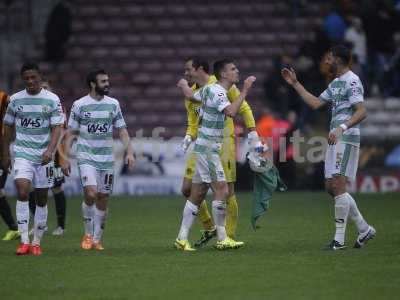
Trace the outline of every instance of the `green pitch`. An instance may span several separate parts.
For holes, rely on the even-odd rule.
[[[332,204],[324,193],[292,193],[274,195],[271,210],[258,222],[261,227],[256,233],[250,227],[250,194],[239,194],[240,215],[238,237],[247,243],[244,248],[227,252],[217,252],[210,246],[193,253],[176,252],[172,247],[180,223],[183,199],[179,197],[115,197],[110,202],[110,211],[104,238],[105,252],[84,251],[79,248],[82,229],[80,217],[80,202],[78,198],[68,199],[67,231],[64,237],[54,237],[49,234],[44,236],[42,257],[16,257],[14,253],[17,242],[0,242],[0,299],[215,299],[400,299],[400,198],[397,194],[377,195],[356,195],[359,206],[366,219],[377,228],[377,237],[361,250],[349,248],[343,251],[331,252],[321,251],[322,247],[330,241],[334,229]],[[55,227],[55,217],[52,198],[49,207],[49,233]],[[352,246],[356,237],[355,228],[350,223],[347,236],[347,245]],[[192,241],[199,236],[199,227],[196,223],[191,235]],[[0,235],[5,233],[4,223],[0,223]]]

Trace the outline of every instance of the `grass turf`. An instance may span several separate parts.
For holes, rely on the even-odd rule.
[[[366,218],[377,230],[377,237],[361,250],[351,248],[356,237],[355,227],[349,223],[347,231],[348,250],[332,252],[320,250],[330,241],[334,229],[332,203],[324,193],[293,192],[274,195],[270,211],[258,222],[261,227],[256,233],[251,229],[249,219],[251,203],[251,194],[238,194],[240,213],[238,237],[247,243],[244,248],[227,252],[219,252],[209,246],[194,253],[182,253],[171,248],[180,224],[183,199],[179,197],[113,197],[110,202],[110,209],[104,241],[105,252],[84,251],[79,248],[82,229],[80,217],[80,199],[68,198],[67,233],[62,237],[45,236],[42,244],[44,253],[41,257],[16,257],[14,253],[18,241],[0,242],[1,271],[0,276],[0,299],[216,299],[398,299],[400,294],[400,250],[399,219],[400,203],[396,194],[374,195],[356,195],[359,206]],[[53,201],[49,202],[49,233],[55,225]],[[192,231],[191,239],[199,238],[199,227],[197,223]],[[6,231],[1,222],[0,235]]]

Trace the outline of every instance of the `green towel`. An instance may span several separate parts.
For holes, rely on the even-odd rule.
[[[279,173],[276,167],[274,165],[272,168],[264,172],[265,173],[254,172],[253,200],[253,203],[251,219],[251,224],[254,230],[257,229],[256,222],[260,216],[264,214],[267,210],[269,205],[269,200],[271,199],[273,191],[280,191],[282,192],[287,190],[286,186],[280,177]]]

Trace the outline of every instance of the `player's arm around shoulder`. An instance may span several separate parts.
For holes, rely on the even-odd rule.
[[[183,78],[179,80],[177,84],[177,87],[180,88],[184,96],[187,100],[197,102],[201,102],[200,93],[201,88],[195,92],[189,85],[186,79]]]

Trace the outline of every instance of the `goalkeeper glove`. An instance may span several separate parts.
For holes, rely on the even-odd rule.
[[[184,139],[182,141],[180,145],[180,149],[184,152],[182,153],[186,153],[186,152],[192,141],[192,137],[190,135],[186,135]]]
[[[268,150],[268,146],[262,143],[256,131],[252,131],[248,133],[248,143],[250,151],[251,152],[262,153]]]

